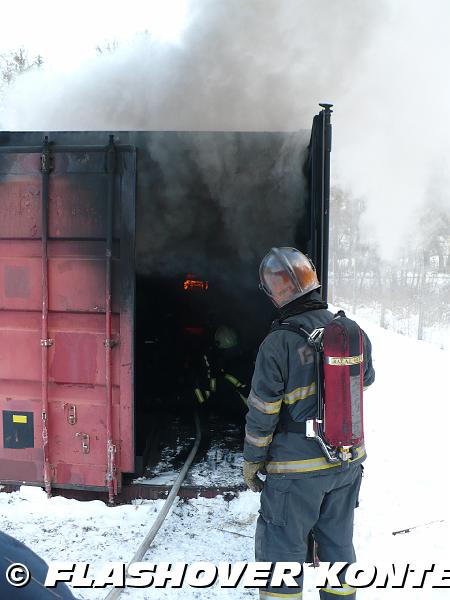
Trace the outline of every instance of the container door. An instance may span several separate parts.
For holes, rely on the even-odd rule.
[[[133,423],[134,223],[136,166],[134,149],[117,146],[105,139],[105,147],[66,148],[44,143],[43,148],[0,148],[0,408],[2,419],[0,434],[0,481],[44,484],[49,492],[52,487],[79,487],[85,489],[109,489],[111,498],[120,488],[122,471],[134,471]]]
[[[332,135],[331,114],[331,105],[321,104],[324,108],[319,114],[314,117],[309,148],[309,154],[306,171],[309,182],[310,198],[309,220],[311,237],[308,249],[308,253],[316,266],[321,287],[322,297],[326,302],[328,289],[328,262],[329,240],[329,212],[330,190],[330,159]]]

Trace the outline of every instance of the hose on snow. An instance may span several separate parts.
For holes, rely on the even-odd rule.
[[[201,439],[201,434],[200,421],[196,412],[195,417],[196,437],[192,448],[185,463],[172,487],[166,500],[158,516],[127,567],[127,572],[131,563],[140,562],[148,550],[164,521],[172,505],[185,478],[189,468],[197,452]],[[124,588],[113,588],[104,599],[106,600],[116,600],[122,592]]]

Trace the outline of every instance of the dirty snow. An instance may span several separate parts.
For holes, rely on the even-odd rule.
[[[242,472],[243,458],[242,454],[243,434],[240,427],[233,424],[225,425],[222,418],[212,416],[210,420],[211,434],[211,442],[209,448],[197,456],[184,481],[182,486],[201,486],[234,487],[243,485]],[[187,430],[185,423],[183,429],[180,425],[180,432],[177,436],[174,444],[169,444],[162,450],[160,462],[149,470],[152,472],[134,480],[135,483],[146,485],[170,485],[175,482],[178,472],[187,456],[194,442],[193,425]],[[184,459],[179,461],[183,455]]]
[[[368,322],[362,324],[372,339],[377,381],[365,396],[366,445],[368,450],[360,507],[356,512],[355,543],[359,561],[367,564],[412,562],[425,568],[434,562],[449,568],[450,545],[449,516],[450,497],[447,464],[447,432],[449,420],[449,381],[450,353],[431,346],[379,328]],[[82,502],[55,497],[48,500],[40,488],[22,487],[20,491],[10,494],[0,493],[0,528],[26,543],[46,560],[89,561],[94,575],[108,561],[129,561],[163,505],[162,499],[109,508],[100,501]],[[179,501],[174,507],[145,558],[149,562],[176,561],[228,561],[253,560],[253,537],[259,502],[258,494],[247,491],[229,502],[222,498]],[[204,590],[184,589],[133,589],[123,593],[123,599],[228,599],[244,600],[257,597],[257,590],[228,590],[215,587]],[[386,590],[369,589],[358,592],[358,597],[367,600],[416,600],[420,599],[441,600],[449,598],[449,589],[407,590]],[[314,571],[309,569],[306,574],[304,599],[318,600],[319,594],[314,588]],[[94,589],[74,590],[77,597],[87,600],[100,600],[106,596],[108,590]],[[393,536],[392,531],[442,520],[413,530],[405,534]]]
[[[207,452],[206,457],[200,461],[193,464],[182,486],[202,486],[209,487],[214,486],[221,487],[230,486],[234,487],[243,484],[242,473],[243,459],[242,452],[231,451],[223,445],[213,445]],[[172,485],[177,478],[178,472],[172,469],[171,460],[166,457],[163,451],[162,461],[155,470],[152,477],[140,477],[134,480],[135,483],[146,485]]]

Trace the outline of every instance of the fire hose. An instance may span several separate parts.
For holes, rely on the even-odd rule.
[[[196,435],[194,443],[188,457],[171,489],[165,502],[161,510],[151,528],[144,539],[127,567],[126,571],[128,574],[128,568],[132,563],[141,561],[152,543],[163,523],[173,503],[184,480],[198,449],[201,439],[201,435],[200,422],[197,413],[195,413],[195,419]],[[116,600],[121,594],[124,588],[113,588],[104,599],[106,600]]]

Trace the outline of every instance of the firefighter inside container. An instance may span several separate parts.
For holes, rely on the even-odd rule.
[[[274,563],[280,561],[306,563],[308,540],[312,531],[318,545],[318,557],[321,561],[353,563],[356,559],[352,541],[354,509],[357,504],[362,475],[362,463],[366,456],[363,443],[352,449],[351,457],[341,454],[342,460],[332,463],[328,461],[318,441],[306,437],[306,421],[317,417],[318,403],[317,390],[318,382],[314,352],[306,338],[292,330],[293,326],[303,328],[307,333],[324,327],[334,319],[317,290],[320,286],[315,269],[308,257],[294,248],[272,248],[262,261],[260,268],[261,287],[280,311],[280,320],[287,329],[279,328],[269,333],[261,344],[256,361],[248,403],[244,449],[244,479],[249,488],[261,492],[261,507],[255,534],[255,560]],[[366,334],[361,329],[363,349],[359,369],[365,387],[373,383],[375,376],[371,356],[371,344]],[[298,577],[298,589],[270,586],[260,592],[260,599],[283,598],[302,598],[302,577]],[[320,590],[320,600],[330,600],[343,596],[352,600],[357,596],[355,590],[346,584],[344,569],[339,576],[343,586],[339,588],[326,587]],[[258,472],[267,473],[265,483],[258,476]]]
[[[243,380],[242,367],[242,351],[236,331],[229,326],[221,325],[216,330],[214,334],[214,342],[211,351],[204,354],[202,358],[202,377],[193,392],[199,404],[205,404],[209,399],[219,406],[223,406],[223,403],[218,404],[217,399],[228,397],[229,401],[225,403],[226,411],[229,411],[230,400],[242,410],[246,407],[248,392],[247,384]]]
[[[202,435],[201,444],[197,455],[197,459],[205,457],[211,445],[212,437],[212,415],[224,415],[228,418],[232,415],[236,416],[239,425],[243,425],[244,416],[247,409],[247,398],[249,389],[245,381],[249,381],[249,374],[245,373],[245,367],[248,363],[243,356],[243,350],[236,331],[227,325],[221,325],[214,332],[213,341],[197,359],[197,368],[193,370],[195,377],[193,396],[199,416]]]

